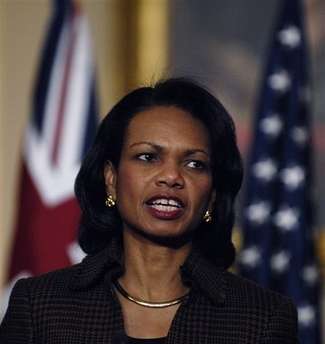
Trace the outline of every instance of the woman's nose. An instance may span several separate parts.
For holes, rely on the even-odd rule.
[[[184,184],[184,178],[181,170],[181,166],[180,166],[175,162],[164,162],[160,167],[160,169],[157,175],[157,184],[160,185],[165,185],[169,187],[183,188]]]

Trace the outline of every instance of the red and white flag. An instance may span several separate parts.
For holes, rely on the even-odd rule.
[[[10,291],[16,280],[22,277],[37,275],[78,262],[81,258],[82,252],[76,242],[77,231],[80,215],[79,207],[74,197],[74,181],[80,166],[81,160],[93,137],[97,126],[97,112],[95,100],[94,64],[88,24],[77,3],[69,0],[54,0],[53,5],[53,13],[44,45],[34,92],[31,117],[26,133],[23,157],[21,183],[15,232],[7,286],[4,298],[6,307]]]

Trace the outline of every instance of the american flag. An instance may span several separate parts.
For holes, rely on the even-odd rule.
[[[46,37],[33,96],[31,119],[27,129],[23,154],[21,183],[17,214],[17,223],[7,285],[4,298],[6,307],[8,296],[13,285],[17,279],[40,274],[81,261],[82,252],[76,242],[77,230],[80,214],[80,209],[74,197],[74,180],[79,169],[82,158],[95,132],[97,125],[97,113],[95,97],[94,63],[92,53],[92,47],[87,20],[76,2],[68,0],[54,0],[53,5],[53,13]]]
[[[299,0],[286,0],[276,29],[265,76],[263,83],[261,98],[257,114],[247,181],[246,199],[243,212],[243,247],[239,259],[239,270],[242,275],[266,287],[289,296],[293,299],[298,309],[299,337],[302,344],[319,343],[320,312],[319,307],[319,276],[316,260],[313,225],[314,209],[311,200],[312,172],[310,121],[311,117],[308,111],[309,96],[307,80],[307,65],[306,46],[303,25],[303,10]]]

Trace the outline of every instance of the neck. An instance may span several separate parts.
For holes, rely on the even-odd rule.
[[[165,247],[137,237],[131,233],[125,232],[124,237],[125,273],[119,280],[120,284],[131,294],[136,297],[150,301],[163,301],[180,297],[188,291],[188,287],[184,286],[181,279],[180,269],[189,253],[191,245],[187,244],[180,248],[176,249]]]

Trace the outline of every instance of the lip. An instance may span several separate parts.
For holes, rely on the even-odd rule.
[[[146,202],[147,207],[151,214],[158,218],[162,219],[171,220],[175,219],[181,216],[184,212],[184,204],[182,200],[177,196],[173,195],[160,194],[152,197]]]

